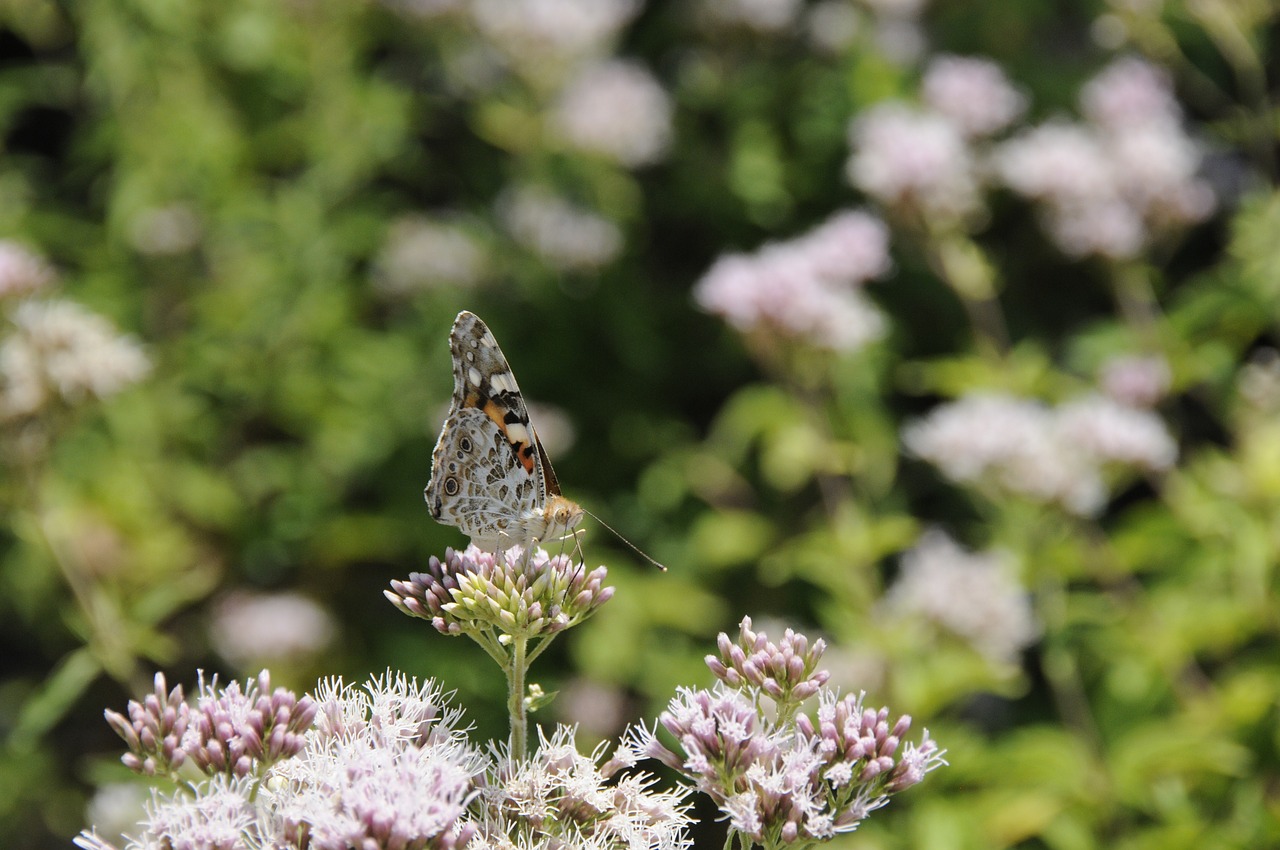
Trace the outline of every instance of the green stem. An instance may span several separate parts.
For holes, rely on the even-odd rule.
[[[523,760],[527,753],[528,740],[527,719],[524,697],[529,660],[527,656],[527,637],[515,637],[508,675],[509,688],[508,707],[510,718],[511,757],[514,761]]]

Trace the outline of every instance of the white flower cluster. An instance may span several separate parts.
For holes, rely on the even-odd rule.
[[[896,100],[879,104],[854,120],[848,129],[852,151],[846,172],[851,183],[891,209],[914,211],[926,218],[950,221],[971,216],[981,208],[980,179],[974,141],[1002,130],[1022,113],[1024,101],[995,63],[981,59],[941,55],[927,68],[923,82],[923,96],[927,106],[922,109]]]
[[[442,286],[471,287],[485,278],[487,263],[483,246],[469,228],[447,217],[427,217],[414,215],[403,217],[392,224],[375,266],[375,286],[385,295],[400,296]]]
[[[974,553],[966,551],[946,534],[935,530],[925,534],[914,548],[903,555],[900,575],[883,600],[884,609],[893,617],[920,617],[968,642],[974,649],[996,665],[1015,664],[1020,652],[1038,637],[1039,630],[1026,592],[1013,575],[1005,557],[995,552]]]
[[[13,330],[0,344],[0,420],[19,418],[36,414],[53,400],[75,405],[91,398],[105,398],[142,379],[151,370],[149,361],[135,340],[119,335],[107,320],[70,301],[25,301],[12,311]]]
[[[549,737],[539,726],[539,743],[534,753],[524,760],[512,760],[504,748],[495,748],[491,770],[494,781],[482,788],[478,802],[480,828],[467,846],[468,850],[551,850],[555,848],[662,850],[683,850],[692,844],[687,829],[692,821],[684,790],[664,791],[654,789],[655,779],[642,771],[619,774],[636,763],[624,749],[622,758],[613,758],[601,765],[605,744],[587,756],[577,750],[574,727],[558,726]]]
[[[537,254],[552,267],[565,271],[595,270],[613,260],[623,249],[622,233],[614,223],[584,208],[577,206],[541,187],[519,187],[499,200],[499,213],[516,241]]]
[[[1177,445],[1161,420],[1150,411],[1129,407],[1095,395],[1052,408],[1035,401],[1003,395],[974,395],[940,406],[922,420],[905,428],[903,442],[913,454],[939,467],[945,475],[958,483],[987,487],[1040,502],[1057,504],[1074,514],[1091,515],[1102,509],[1108,494],[1105,473],[1110,470],[1132,469],[1155,472],[1170,469],[1177,459]]]
[[[806,234],[790,241],[768,245],[752,254],[738,254],[721,257],[695,286],[694,297],[703,309],[724,318],[734,328],[745,333],[765,332],[802,340],[814,346],[836,350],[853,351],[879,338],[884,332],[884,318],[858,290],[863,283],[886,273],[890,266],[887,229],[882,221],[863,211],[847,209]]]
[[[1144,61],[1132,58],[1115,61],[1085,86],[1080,99],[1086,122],[1053,121],[1028,130],[998,147],[992,157],[993,169],[1011,189],[1044,204],[1046,228],[1063,252],[1073,256],[1098,255],[1111,258],[1129,258],[1140,254],[1156,234],[1200,221],[1213,211],[1216,201],[1209,184],[1196,176],[1202,157],[1200,147],[1183,132],[1180,110],[1165,74]]]
[[[610,158],[627,167],[636,167],[659,161],[671,143],[673,106],[666,92],[650,72],[638,62],[626,60],[608,60],[585,65],[561,93],[553,113],[553,127],[570,147]]]

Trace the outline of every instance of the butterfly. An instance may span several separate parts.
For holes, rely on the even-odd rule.
[[[529,417],[527,407],[506,359],[486,324],[470,311],[459,312],[450,334],[454,387],[451,405],[433,453],[431,477],[423,493],[431,515],[439,522],[459,528],[482,550],[500,551],[569,535],[585,516],[583,508],[561,495],[558,481]]]

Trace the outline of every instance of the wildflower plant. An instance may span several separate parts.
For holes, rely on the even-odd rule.
[[[726,846],[775,848],[807,845],[855,830],[865,817],[945,763],[944,754],[925,729],[919,744],[905,741],[912,719],[904,714],[890,725],[888,708],[875,709],[864,706],[865,693],[841,695],[827,684],[829,673],[816,667],[826,647],[788,629],[778,644],[753,630],[750,618],[743,618],[737,643],[721,632],[718,641],[720,656],[707,656],[706,662],[719,681],[712,689],[681,688],[658,722],[678,743],[671,749],[659,739],[656,728],[634,727],[626,739],[632,758],[657,758],[717,802],[731,829]],[[800,711],[802,704],[816,695],[819,706],[813,714]]]
[[[602,585],[607,572],[603,566],[589,572],[566,555],[551,556],[542,548],[527,553],[519,546],[496,554],[471,546],[462,552],[448,549],[444,561],[432,556],[426,572],[412,574],[407,581],[394,581],[385,595],[402,613],[428,620],[442,635],[466,635],[476,641],[501,668],[508,681],[508,707],[511,723],[511,746],[516,757],[523,756],[527,748],[527,714],[532,702],[526,696],[527,669],[561,631],[586,620],[613,596],[613,588]]]
[[[841,696],[826,684],[830,673],[817,667],[826,645],[789,630],[777,644],[743,618],[737,642],[721,633],[717,654],[705,660],[720,682],[712,691],[682,688],[658,721],[678,742],[671,750],[642,722],[611,751],[607,742],[583,754],[571,725],[537,730],[537,748],[527,748],[525,678],[530,664],[557,634],[591,616],[612,596],[603,567],[589,572],[566,556],[514,549],[496,555],[473,548],[429,560],[428,570],[396,583],[385,595],[404,613],[427,620],[442,634],[471,636],[496,660],[509,681],[511,737],[482,747],[470,742],[460,709],[452,708],[437,685],[388,672],[358,688],[332,677],[304,697],[272,686],[266,670],[245,685],[201,681],[194,701],[157,673],[152,693],[105,717],[129,749],[121,761],[137,773],[170,781],[173,793],[155,791],[126,850],[262,848],[308,850],[496,850],[573,847],[666,850],[690,846],[691,789],[711,795],[730,822],[730,844],[770,848],[810,844],[852,830],[871,812],[942,764],[943,751],[925,733],[919,745],[903,741],[912,721],[904,715],[890,726],[888,709],[865,709],[862,694]],[[655,758],[680,773],[681,786],[666,790],[637,764]],[[117,850],[111,842],[89,829],[75,840],[81,850]],[[811,717],[801,707],[816,696],[819,708]]]

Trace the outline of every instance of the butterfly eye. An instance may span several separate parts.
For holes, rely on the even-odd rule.
[[[443,486],[444,492],[449,496],[456,496],[460,488],[457,481],[453,476],[445,479]]]
[[[464,436],[459,441],[459,448],[465,453],[469,453],[472,451],[473,445],[469,437]]]

